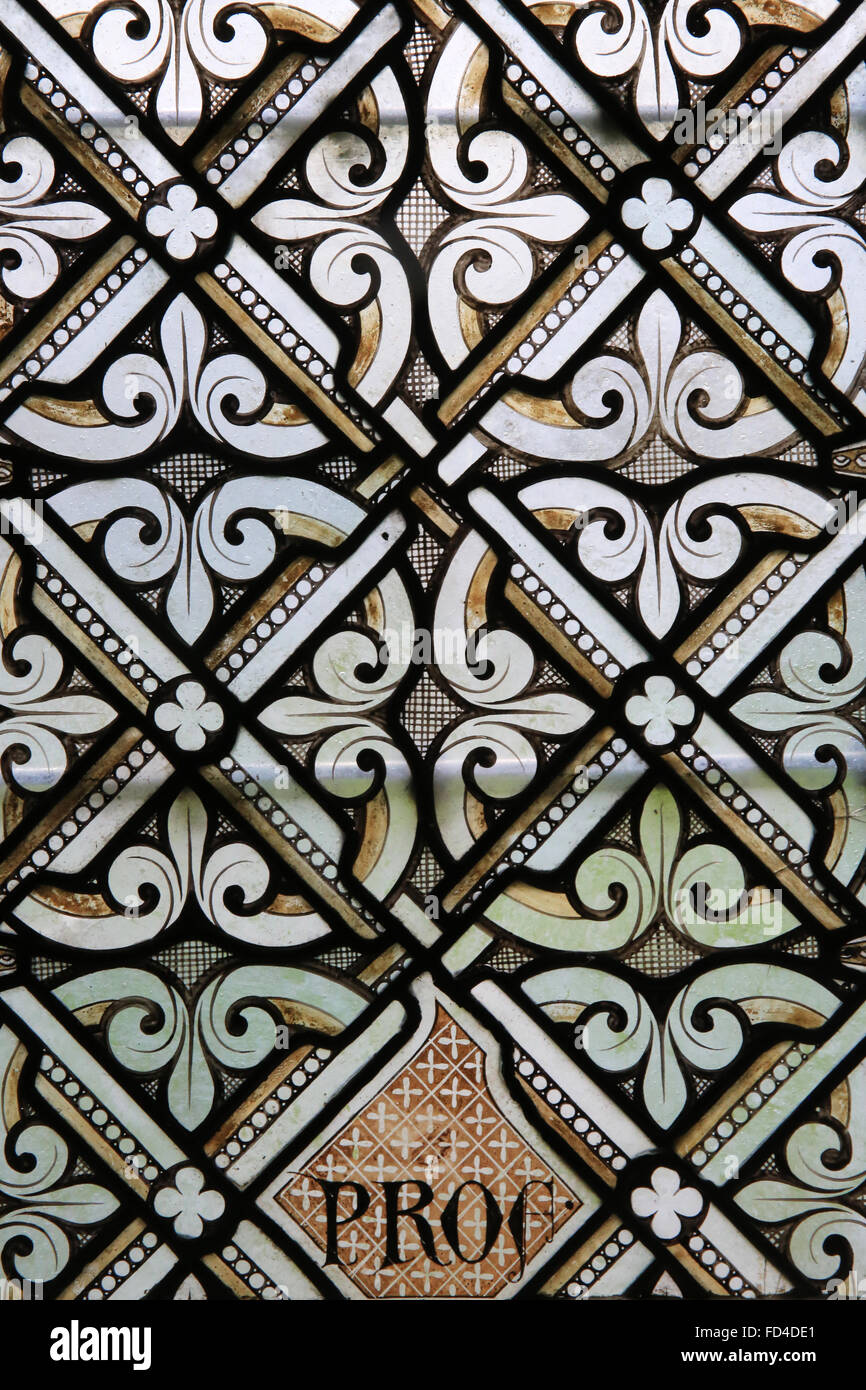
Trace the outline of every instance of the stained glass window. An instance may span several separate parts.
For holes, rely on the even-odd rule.
[[[858,1278],[866,1247],[866,577],[861,546],[866,525],[866,4],[845,0],[296,0],[1,0],[0,21],[0,1240],[3,1285],[56,1302],[205,1300],[824,1299]]]

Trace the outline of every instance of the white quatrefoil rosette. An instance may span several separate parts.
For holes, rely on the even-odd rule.
[[[622,209],[623,222],[630,228],[640,232],[644,246],[651,251],[662,251],[669,247],[674,239],[674,233],[684,231],[690,224],[694,215],[693,207],[686,199],[675,197],[671,183],[667,179],[652,177],[643,182],[639,196],[626,199]]]
[[[647,678],[644,687],[644,693],[632,696],[626,703],[625,712],[627,719],[636,727],[642,729],[645,738],[651,745],[662,746],[671,742],[675,737],[677,728],[689,725],[695,716],[695,707],[690,697],[678,692],[672,679],[666,676],[654,675]]]
[[[164,239],[166,252],[174,259],[182,261],[191,259],[195,254],[201,242],[205,242],[215,234],[218,224],[216,213],[210,208],[199,204],[195,190],[187,184],[179,183],[168,189],[165,205],[157,204],[149,208],[145,217],[145,225],[149,233],[160,240]]]
[[[225,1200],[220,1192],[205,1187],[205,1177],[199,1168],[188,1166],[178,1170],[172,1182],[159,1190],[154,1199],[154,1209],[160,1216],[173,1221],[175,1234],[180,1238],[195,1239],[201,1235],[207,1222],[218,1220],[225,1210]]]
[[[197,752],[204,748],[208,734],[215,734],[223,727],[224,721],[223,711],[218,703],[206,699],[206,691],[198,681],[190,680],[181,682],[171,696],[158,706],[154,712],[154,721],[159,728],[172,734],[179,749],[184,752]]]
[[[666,1167],[659,1167],[652,1174],[649,1187],[642,1186],[635,1189],[632,1195],[632,1208],[637,1216],[649,1220],[654,1234],[661,1240],[670,1241],[680,1236],[683,1218],[693,1218],[699,1215],[704,1205],[703,1198],[696,1188],[681,1185],[680,1177],[674,1170]]]

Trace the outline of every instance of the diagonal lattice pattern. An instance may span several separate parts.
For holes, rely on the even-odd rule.
[[[7,0],[0,15],[0,778],[0,1047],[6,1158],[0,1184],[3,1277],[39,1280],[53,1299],[557,1298],[821,1295],[849,1274],[862,1238],[863,901],[866,894],[866,581],[863,569],[866,348],[856,290],[866,264],[866,156],[862,128],[866,3],[802,0],[779,6],[463,0],[290,6],[154,0],[143,6]]]

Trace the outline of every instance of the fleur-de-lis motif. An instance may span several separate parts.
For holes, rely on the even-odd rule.
[[[76,1246],[72,1232],[81,1227],[97,1226],[108,1220],[119,1207],[118,1199],[98,1183],[71,1178],[75,1159],[62,1135],[45,1123],[26,1118],[19,1097],[22,1048],[16,1035],[6,1025],[0,1028],[0,1222],[0,1251],[6,1268],[31,1281],[48,1282],[64,1270]]]
[[[61,199],[50,201],[47,197],[55,178],[55,166],[51,155],[39,142],[28,136],[16,136],[5,143],[0,151],[0,164],[19,168],[17,178],[0,180],[0,277],[7,290],[19,299],[34,299],[46,292],[54,283],[60,273],[60,261],[52,243],[87,240],[105,227],[109,219],[100,210],[81,200]]]
[[[13,783],[27,792],[43,792],[56,785],[68,767],[70,752],[63,738],[87,737],[103,729],[117,717],[108,703],[90,693],[68,693],[62,689],[64,665],[60,652],[48,638],[34,633],[21,633],[0,646],[0,755],[16,749],[26,751],[26,758],[4,760],[4,775],[0,785],[0,802],[7,786]]]
[[[831,337],[824,368],[836,386],[863,406],[862,372],[866,356],[866,324],[859,305],[866,271],[866,245],[859,222],[850,212],[850,200],[866,183],[866,144],[859,119],[851,123],[842,157],[837,137],[817,129],[799,133],[786,142],[773,166],[774,180],[768,187],[753,188],[733,203],[730,214],[753,235],[780,247],[779,267],[786,280],[798,291],[832,303],[841,299],[841,305],[829,314]],[[860,66],[853,71],[842,88],[850,110],[859,110],[866,95],[866,75]],[[779,355],[789,351],[785,345],[779,344]]]
[[[642,0],[603,0],[578,22],[575,40],[578,57],[599,77],[616,78],[635,75],[634,99],[638,116],[653,136],[663,138],[671,128],[682,104],[678,71],[703,82],[720,74],[736,57],[743,41],[736,19],[720,7],[710,8],[698,5],[698,0],[667,0],[659,20],[651,19]],[[689,24],[693,11],[701,14],[696,26]]]
[[[111,1011],[104,1038],[113,1057],[124,1069],[143,1077],[166,1075],[166,1101],[175,1119],[189,1131],[207,1119],[218,1097],[214,1076],[224,1068],[239,1074],[259,1066],[273,1051],[278,1033],[274,1015],[282,1001],[298,1015],[307,1007],[313,1013],[323,1004],[327,982],[327,1014],[345,1024],[355,1019],[365,1004],[363,991],[328,980],[307,969],[265,964],[220,970],[194,988],[191,999],[175,985],[149,970],[116,966],[79,976],[57,987],[55,997],[65,1007],[91,1017],[94,1001]]]
[[[801,1026],[807,1018],[811,1027],[835,1014],[840,1004],[835,994],[802,972],[775,965],[766,968],[759,1007],[754,1007],[754,967],[748,963],[734,963],[710,970],[679,991],[669,1004],[662,1021],[648,1000],[627,981],[609,972],[589,967],[566,967],[538,972],[523,983],[524,992],[558,1021],[589,1018],[581,1032],[581,1049],[594,1063],[609,1073],[642,1073],[641,1093],[648,1112],[657,1124],[668,1129],[685,1108],[689,1094],[686,1069],[713,1076],[739,1058],[745,1039],[741,1008],[748,1004],[750,1026],[784,1020],[790,1026]]]
[[[156,115],[167,134],[176,144],[184,144],[198,127],[203,115],[203,73],[222,83],[235,83],[249,76],[260,63],[267,49],[268,32],[263,18],[254,12],[255,0],[243,11],[228,0],[185,0],[175,8],[168,0],[137,0],[134,7],[129,3],[112,3],[100,13],[92,33],[93,53],[106,71],[124,85],[136,85],[159,78],[156,99]]]
[[[823,1119],[810,1120],[796,1128],[784,1147],[784,1160],[791,1177],[760,1177],[748,1183],[734,1198],[738,1206],[756,1221],[788,1229],[787,1243],[790,1259],[809,1279],[826,1280],[847,1266],[839,1252],[843,1245],[850,1249],[854,1271],[866,1268],[866,1222],[861,1203],[866,1177],[866,1065],[861,1061],[833,1092],[845,1105],[833,1113],[836,1125]],[[842,1115],[847,1116],[842,1133],[837,1123]]]

